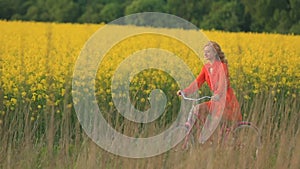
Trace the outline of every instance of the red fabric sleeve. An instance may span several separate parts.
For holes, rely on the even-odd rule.
[[[193,93],[199,89],[205,81],[205,77],[206,71],[204,65],[201,71],[197,77],[188,87],[183,90],[182,89],[183,93],[185,93],[187,95],[189,95]]]

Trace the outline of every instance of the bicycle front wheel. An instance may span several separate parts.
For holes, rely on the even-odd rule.
[[[194,137],[192,133],[190,132],[189,128],[183,125],[181,125],[176,127],[171,131],[170,135],[176,135],[178,131],[184,131],[184,135],[185,135],[184,139],[177,144],[172,148],[172,150],[177,151],[186,151],[190,149],[191,149],[191,148],[194,144]]]

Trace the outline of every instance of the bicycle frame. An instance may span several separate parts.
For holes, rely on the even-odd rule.
[[[211,96],[204,96],[200,98],[196,98],[195,100],[195,98],[191,98],[186,96],[185,95],[182,91],[181,94],[181,95],[184,100],[194,101],[195,102],[200,101],[204,99],[211,99]]]
[[[233,133],[234,137],[236,137],[235,135],[237,130],[243,128],[248,127],[254,130],[257,134],[257,143],[256,147],[259,148],[261,145],[261,134],[258,128],[255,126],[250,122],[245,121],[242,121],[238,122],[231,127],[225,126],[228,124],[224,123],[221,126],[221,133],[218,135],[221,135],[222,139],[222,141],[226,142],[230,133]],[[193,101],[192,107],[188,115],[188,117],[185,126],[187,129],[187,133],[184,140],[184,144],[182,145],[182,149],[187,149],[185,148],[184,148],[189,140],[190,134],[193,128],[193,126],[195,122],[193,118],[194,114],[195,103],[198,101],[200,101],[206,99],[211,99],[211,97],[209,96],[204,96],[200,98],[194,99],[196,98],[190,98],[186,96],[182,91],[181,94],[182,98],[186,100]],[[187,124],[188,123],[191,125],[187,126]]]
[[[185,126],[187,129],[187,134],[184,140],[185,140],[182,148],[186,145],[189,139],[190,132],[192,131],[193,126],[195,122],[193,117],[194,115],[194,110],[196,103],[202,100],[207,99],[211,99],[211,96],[205,96],[198,98],[194,99],[196,98],[191,98],[186,96],[182,91],[181,94],[181,95],[184,100],[193,101],[192,107],[189,112],[187,120],[185,124]]]
[[[188,115],[187,122],[191,122],[191,120],[193,119],[194,111],[193,113],[195,106],[195,104],[199,101],[206,99],[211,99],[211,96],[204,96],[200,98],[194,99],[196,98],[192,98],[185,96],[186,95],[182,92],[181,91],[181,95],[185,101],[186,100],[193,101],[192,107]],[[194,124],[194,121],[191,123],[189,124]]]

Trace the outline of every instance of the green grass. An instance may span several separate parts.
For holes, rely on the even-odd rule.
[[[119,156],[110,153],[97,146],[83,131],[72,108],[67,106],[70,101],[70,97],[65,97],[65,105],[59,105],[63,113],[57,114],[56,111],[57,107],[49,105],[43,108],[43,115],[37,120],[31,121],[29,117],[30,112],[28,103],[21,104],[13,111],[7,110],[0,128],[0,168],[12,169],[51,168],[63,169],[70,168],[102,168],[116,169],[123,168],[164,168],[168,169],[179,168],[226,168],[230,169],[237,168],[265,168],[263,169],[284,168],[297,169],[300,163],[299,156],[300,156],[299,113],[299,99],[280,97],[275,101],[274,96],[267,93],[255,95],[252,100],[240,100],[245,119],[254,123],[261,129],[263,145],[256,158],[245,150],[235,150],[223,147],[218,147],[207,145],[207,144],[196,146],[191,150],[187,152],[177,152],[169,151],[163,154],[149,158],[137,159],[132,159]],[[134,129],[130,127],[130,123],[124,123],[125,129],[124,133],[132,133]]]

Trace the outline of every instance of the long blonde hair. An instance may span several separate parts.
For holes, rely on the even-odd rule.
[[[225,55],[220,46],[217,42],[213,41],[209,41],[207,45],[205,46],[209,46],[214,48],[217,54],[218,59],[220,59],[220,61],[226,64],[228,63],[227,59],[226,59]]]

